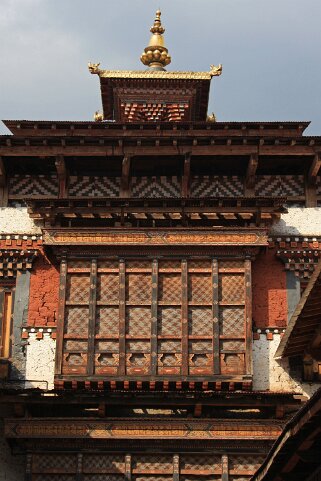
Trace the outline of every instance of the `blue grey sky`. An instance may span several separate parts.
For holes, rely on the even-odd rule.
[[[311,125],[307,131],[308,135],[321,135],[321,0],[65,0],[0,0],[0,119],[92,120],[93,112],[101,107],[98,77],[89,75],[87,61],[99,62],[105,69],[145,69],[138,59],[149,38],[149,32],[157,7],[161,8],[167,46],[172,57],[171,70],[208,70],[211,64],[223,63],[223,75],[212,80],[209,111],[214,111],[219,121],[232,121],[311,120]],[[1,125],[0,133],[6,133],[6,129]]]

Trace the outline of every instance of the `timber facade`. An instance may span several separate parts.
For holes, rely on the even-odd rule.
[[[0,396],[4,438],[11,450],[2,465],[8,479],[35,481],[180,481],[249,481],[281,434],[287,420],[321,384],[320,283],[321,224],[318,218],[321,199],[321,137],[304,135],[308,122],[217,122],[206,114],[211,79],[222,74],[221,64],[207,72],[168,72],[163,68],[171,61],[163,40],[164,31],[157,11],[151,41],[141,59],[149,70],[129,72],[100,70],[99,64],[89,64],[89,71],[100,78],[103,113],[96,112],[94,122],[4,120],[11,133],[0,137],[0,312]],[[12,466],[11,457],[21,460],[18,468]]]

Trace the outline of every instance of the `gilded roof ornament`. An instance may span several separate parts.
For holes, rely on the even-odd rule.
[[[152,34],[149,44],[144,50],[144,51],[140,58],[141,62],[145,65],[152,69],[161,70],[165,70],[164,67],[171,63],[171,57],[168,53],[168,50],[165,46],[163,35],[166,29],[162,26],[160,16],[161,18],[161,11],[157,10],[155,19],[154,24],[150,30]]]
[[[222,64],[217,65],[219,66],[211,65],[210,66],[210,73],[211,77],[216,76],[220,76],[222,73]]]

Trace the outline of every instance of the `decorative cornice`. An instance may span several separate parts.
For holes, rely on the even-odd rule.
[[[166,71],[148,70],[144,71],[136,70],[102,70],[98,68],[97,70],[91,73],[99,75],[100,78],[108,78],[121,79],[125,78],[144,79],[160,79],[183,80],[206,80],[211,81],[213,74],[212,70],[208,72],[179,71]]]
[[[12,278],[16,277],[18,272],[24,272],[32,269],[33,263],[35,259],[38,254],[38,250],[14,250],[0,249],[0,279]]]

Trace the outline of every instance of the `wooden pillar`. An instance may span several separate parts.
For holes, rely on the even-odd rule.
[[[62,370],[63,339],[64,335],[65,308],[66,294],[67,268],[67,262],[66,258],[62,258],[60,266],[60,273],[59,296],[58,310],[57,327],[56,354],[55,373],[56,375],[61,374]]]
[[[125,284],[126,280],[125,275],[125,263],[124,259],[120,259],[119,266],[119,329],[119,358],[118,375],[125,376],[126,366],[126,291]]]
[[[256,172],[258,165],[258,156],[257,152],[250,155],[250,156],[247,168],[244,185],[244,195],[247,196],[251,196],[255,194],[255,180]]]
[[[318,174],[321,166],[321,153],[317,152],[315,155],[309,170],[305,178],[305,191],[306,207],[317,207],[317,187],[316,183]]]
[[[184,171],[182,181],[182,197],[189,197],[190,193],[190,173],[191,157],[191,153],[189,152],[185,154],[184,165]]]
[[[83,455],[82,453],[78,453],[77,456],[77,468],[76,481],[82,481],[83,479]]]
[[[25,477],[25,481],[31,481],[32,479],[32,454],[28,453],[26,457],[26,468]]]
[[[189,365],[188,360],[188,282],[187,261],[184,259],[181,264],[182,296],[181,314],[182,324],[182,339],[181,343],[182,349],[182,369],[181,374],[184,376],[188,375],[188,369]]]
[[[0,207],[6,207],[8,204],[8,187],[7,183],[6,174],[4,163],[2,158],[0,155]]]
[[[246,258],[244,268],[245,266],[244,282],[245,280],[245,311],[246,335],[246,353],[245,358],[246,374],[252,374],[252,297],[251,264],[251,260]]]
[[[173,481],[179,481],[179,456],[178,454],[174,454],[173,457]]]
[[[88,343],[87,350],[88,348],[87,369],[87,375],[90,376],[94,374],[94,364],[95,342],[95,333],[96,311],[97,283],[97,260],[92,258],[91,264],[90,281],[89,304],[88,334]]]
[[[131,481],[132,465],[132,461],[130,453],[125,456],[125,477],[126,481]]]
[[[213,327],[213,374],[220,374],[220,341],[219,312],[219,305],[218,292],[219,282],[218,263],[218,259],[213,259],[212,262],[212,305]]]
[[[228,460],[228,456],[226,455],[222,455],[222,481],[229,481],[229,473]]]
[[[158,332],[157,325],[158,298],[158,262],[155,258],[152,263],[152,295],[151,318],[151,375],[153,376],[157,374],[157,352],[158,348],[157,343],[158,343],[157,336]]]
[[[67,197],[67,188],[68,174],[64,157],[60,155],[56,157],[56,159],[55,164],[57,172],[58,178],[58,182],[59,188],[58,193],[58,197],[61,198]]]
[[[120,197],[126,198],[130,197],[129,185],[130,175],[131,157],[129,156],[124,156],[122,163],[121,185],[120,190]]]

